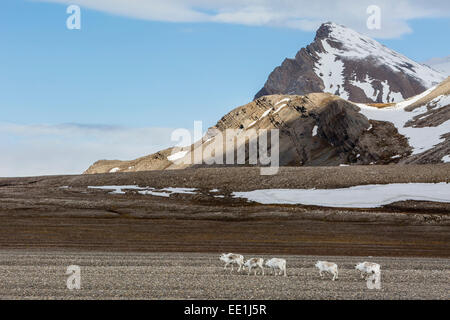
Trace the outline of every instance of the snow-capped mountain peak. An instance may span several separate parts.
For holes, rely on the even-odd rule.
[[[294,59],[286,59],[281,66],[275,69],[270,76],[265,86],[255,97],[271,94],[304,94],[314,92],[327,92],[355,102],[369,102],[388,103],[398,102],[420,93],[444,80],[446,76],[425,65],[420,64],[392,50],[372,39],[353,30],[337,24],[329,22],[324,24],[318,29],[314,42],[299,52]]]
[[[425,87],[429,88],[441,82],[445,79],[444,75],[436,71],[425,65],[416,62],[390,49],[376,41],[353,30],[334,23],[328,23],[323,26],[329,29],[328,39],[322,39],[322,44],[329,50],[328,53],[333,55],[342,59],[355,60],[362,60],[369,59],[381,66],[386,66],[395,72],[403,72],[423,83]],[[331,45],[324,44],[333,42],[341,43],[343,49],[335,48]]]

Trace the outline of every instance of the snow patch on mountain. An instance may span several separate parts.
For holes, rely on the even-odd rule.
[[[253,121],[251,124],[248,125],[247,129],[251,128],[252,127],[256,124],[258,120]]]
[[[287,103],[288,102],[292,100],[289,98],[285,98],[281,100],[276,103],[275,106],[277,106],[282,103],[285,102]]]
[[[278,109],[273,113],[276,114],[280,111],[285,107],[288,105],[286,104],[282,104],[282,105],[278,107]]]
[[[439,96],[431,101],[430,101],[429,105],[430,107],[439,109],[444,107],[450,105],[450,95],[441,95]]]
[[[318,53],[319,57],[319,61],[315,65],[314,69],[316,73],[322,80],[324,84],[324,92],[326,92],[337,95],[347,100],[349,98],[349,94],[344,90],[345,79],[343,74],[344,70],[344,62],[336,58],[339,51],[329,45],[326,40],[322,40],[322,44],[326,52]]]
[[[400,108],[404,108],[403,109],[415,103],[423,98],[424,98],[434,91],[437,87],[438,86],[433,86],[435,87],[432,87],[420,94],[409,99],[403,101],[396,104],[396,107]]]
[[[390,88],[388,81],[385,81],[381,82],[383,89],[383,94],[382,101],[387,103],[391,103],[403,101],[405,100],[401,93],[397,92],[393,92]]]
[[[173,162],[174,161],[178,160],[184,157],[188,152],[189,151],[181,151],[176,153],[175,153],[172,155],[167,157],[168,160]]]
[[[355,59],[363,60],[371,57],[375,57],[375,63],[387,66],[394,71],[404,73],[416,78],[428,88],[437,84],[446,79],[443,75],[427,66],[418,63],[390,49],[376,41],[353,30],[334,23],[329,23],[331,30],[330,38],[339,42],[343,45],[343,50],[333,49],[333,53],[340,58]],[[330,40],[323,40],[324,43]],[[329,45],[325,50],[328,50]]]
[[[346,61],[361,60],[370,59],[370,63],[389,67],[392,71],[404,73],[418,80],[427,88],[437,84],[444,80],[445,76],[427,66],[418,63],[386,47],[374,40],[355,31],[333,23],[329,23],[330,31],[329,37],[320,41],[325,52],[317,52],[318,60],[314,66],[314,70],[317,76],[323,81],[324,87],[324,92],[332,93],[339,96],[344,99],[349,100],[349,94],[345,88],[346,81],[344,73],[346,67]],[[357,80],[355,75],[353,80],[347,81],[352,85],[362,89],[368,98],[376,101],[380,92],[373,85],[374,80],[367,74],[363,81]],[[378,80],[376,81],[382,85],[382,103],[393,103],[403,101],[404,97],[402,93],[392,90],[387,80],[382,81]]]
[[[372,85],[373,79],[371,79],[369,75],[366,75],[364,82],[359,81],[355,79],[350,81],[350,83],[354,86],[359,88],[363,90],[366,96],[374,101],[376,101],[377,98],[379,93]]]
[[[428,66],[416,62],[386,47],[375,40],[343,26],[329,22],[321,25],[313,42],[297,52],[294,59],[285,59],[282,64],[272,71],[262,89],[255,95],[255,99],[265,96],[282,94],[295,95],[304,95],[309,93],[324,92],[337,95],[344,99],[359,103],[395,103],[414,96],[441,82],[446,78],[444,74]]]
[[[260,120],[267,116],[269,114],[272,109],[268,109],[268,110],[264,112],[260,118]]]
[[[396,104],[392,107],[380,108],[369,106],[365,104],[357,104],[361,109],[361,113],[371,120],[390,122],[396,127],[400,134],[404,135],[408,140],[410,145],[413,149],[413,155],[422,153],[432,148],[441,142],[445,141],[444,134],[450,132],[450,119],[440,125],[435,127],[423,127],[417,128],[412,126],[406,127],[404,126],[416,117],[420,118],[421,114],[425,114],[428,110],[427,106],[425,105],[412,111],[405,110],[405,108],[413,104],[426,96],[437,88],[434,87],[415,97]],[[432,107],[443,107],[449,104],[450,100],[450,96],[440,96],[432,100],[433,104],[427,104]]]

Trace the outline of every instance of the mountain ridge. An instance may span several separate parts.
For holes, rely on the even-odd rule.
[[[210,151],[217,150],[219,158],[242,149],[249,151],[249,141],[224,146],[218,134],[225,134],[229,128],[234,130],[226,139],[239,140],[239,136],[245,136],[252,130],[279,130],[279,166],[324,166],[390,164],[420,164],[450,162],[450,80],[429,67],[419,64],[371,39],[345,27],[332,23],[325,23],[317,31],[314,42],[299,51],[294,59],[287,59],[269,75],[269,87],[261,89],[266,91],[248,104],[235,108],[222,117],[206,134],[202,139],[187,147],[167,149],[132,161],[106,160],[98,161],[86,170],[85,174],[128,172],[152,170],[167,170],[210,166],[214,157]],[[198,152],[205,155],[205,149],[210,153],[203,157],[204,162],[195,164],[193,155]],[[231,166],[254,165],[247,154],[243,163]]]
[[[298,52],[294,59],[285,59],[282,64],[271,73],[263,88],[255,96],[255,100],[265,95],[279,94],[302,95],[314,92],[328,92],[354,102],[365,103],[387,103],[398,102],[416,95],[443,81],[446,76],[425,65],[420,64],[392,50],[372,39],[348,28],[334,23],[323,23],[317,31],[313,42]]]
[[[206,162],[212,159],[209,152],[203,159],[206,163],[194,165],[193,156],[198,149],[205,155],[205,150],[215,150],[222,142],[214,137],[219,133],[225,133],[227,129],[234,129],[232,139],[245,134],[251,129],[262,130],[278,129],[280,133],[279,146],[279,166],[323,166],[389,164],[418,164],[450,162],[450,76],[444,82],[416,96],[396,104],[356,104],[329,93],[311,93],[303,96],[295,95],[277,95],[265,96],[232,110],[220,119],[201,140],[188,147],[166,149],[151,155],[130,161],[98,161],[84,172],[88,174],[101,173],[131,172],[153,170],[168,170],[207,166]],[[222,150],[222,157],[241,148],[249,149],[248,140],[242,144],[233,144]],[[244,165],[250,165],[248,153]]]

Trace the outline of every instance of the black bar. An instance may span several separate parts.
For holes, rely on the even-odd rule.
[[[444,308],[448,309],[448,301],[244,301],[240,300],[232,301],[198,301],[193,301],[6,301],[0,302],[1,312],[10,312],[16,316],[20,316],[22,312],[52,316],[59,319],[66,314],[83,318],[95,316],[102,317],[127,317],[123,320],[140,319],[250,319],[279,319],[285,315],[291,315],[298,319],[311,319],[318,316],[321,320],[324,316],[340,316],[352,319],[360,319],[367,316],[385,318],[387,312],[400,311],[403,317],[412,316],[423,310],[444,311]],[[54,312],[58,309],[62,312]]]

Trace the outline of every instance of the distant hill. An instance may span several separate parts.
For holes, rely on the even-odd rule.
[[[234,136],[227,136],[227,139],[246,135],[250,129],[280,129],[280,166],[325,166],[387,164],[417,164],[450,162],[450,77],[439,85],[403,102],[388,104],[355,104],[329,93],[312,93],[304,96],[294,95],[277,95],[265,96],[229,112],[213,127],[209,129],[205,137],[191,146],[179,149],[169,149],[131,161],[99,161],[92,165],[85,173],[108,173],[174,169],[193,167],[193,157],[195,151],[205,152],[223,144],[216,134],[223,133],[228,129],[235,129]],[[226,154],[236,153],[237,148],[248,148],[248,142],[226,145],[220,156],[224,159]],[[249,164],[248,152],[244,163]]]
[[[434,58],[429,60],[423,63],[425,64],[432,67],[434,69],[445,74],[445,75],[450,76],[450,56],[442,58]]]

